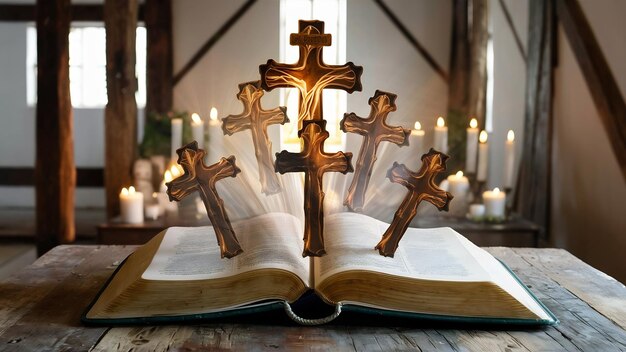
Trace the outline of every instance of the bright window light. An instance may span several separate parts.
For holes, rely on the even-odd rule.
[[[71,27],[69,37],[70,93],[73,108],[103,108],[107,102],[106,77],[106,35],[103,25],[92,25]],[[28,26],[27,31],[27,102],[29,106],[35,106],[37,98],[36,80],[37,72],[37,35],[35,26]],[[136,33],[136,74],[138,81],[138,90],[135,97],[139,108],[144,108],[146,99],[146,31],[144,27],[138,27]]]
[[[346,0],[281,0],[280,9],[280,62],[287,63],[295,63],[299,57],[299,47],[289,45],[289,37],[291,33],[298,33],[298,20],[320,20],[325,22],[325,33],[332,34],[332,45],[323,48],[323,59],[326,64],[346,64]],[[339,123],[347,108],[347,94],[344,90],[325,89],[323,93],[323,115],[327,123],[326,128],[330,135],[325,144],[327,151],[334,151],[342,149],[346,138],[339,128]],[[297,88],[281,88],[280,104],[287,107],[287,112],[291,122],[281,127],[281,148],[293,151],[299,151],[301,146],[297,135],[298,129],[298,123],[297,119],[299,107],[298,101],[299,95]]]

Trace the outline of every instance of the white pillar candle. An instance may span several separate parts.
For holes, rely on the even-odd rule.
[[[483,194],[483,200],[485,207],[485,216],[492,218],[504,218],[505,214],[505,209],[506,193],[500,191],[497,187],[492,191],[486,190]]]
[[[485,208],[484,204],[471,204],[469,207],[469,216],[474,219],[478,218],[482,218],[485,214]]]
[[[204,147],[204,122],[197,113],[193,113],[191,117],[191,124],[193,141],[194,139],[198,144],[199,148],[203,149]]]
[[[466,172],[472,174],[476,172],[476,165],[478,142],[478,137],[479,131],[477,127],[478,124],[476,119],[472,118],[469,125],[469,128],[467,128],[466,157]]]
[[[207,149],[207,155],[210,156],[207,161],[211,164],[218,161],[222,157],[224,153],[223,142],[223,131],[221,127],[221,122],[218,118],[218,114],[217,110],[214,106],[210,111],[209,130],[209,143]]]
[[[182,146],[183,128],[182,123],[182,118],[173,118],[171,121],[171,160],[173,161],[177,160],[177,156],[176,151],[178,149]]]
[[[483,130],[480,132],[478,150],[478,166],[476,178],[477,180],[482,182],[486,181],[487,177],[488,169],[488,164],[489,152],[487,140],[488,136],[487,132]]]
[[[509,189],[513,187],[514,178],[515,160],[515,153],[514,132],[510,129],[507,134],[507,140],[505,146],[505,161],[504,184],[505,188]]]
[[[421,157],[424,153],[424,148],[423,148],[425,132],[421,129],[421,125],[418,120],[414,125],[414,130],[413,128],[409,137],[409,145],[412,150],[418,161],[418,167],[420,164]]]
[[[121,214],[121,219],[123,223],[134,224],[143,223],[144,218],[143,209],[143,194],[134,190],[136,189],[132,186],[127,189],[123,188],[119,195]]]
[[[463,175],[463,171],[458,171],[455,175],[450,175],[447,177],[448,183],[448,190],[456,199],[454,200],[460,199],[464,199],[467,195],[469,188],[469,181],[467,177]]]
[[[433,142],[434,149],[443,153],[448,153],[448,128],[445,124],[443,117],[438,117],[436,125],[434,129],[434,144]]]

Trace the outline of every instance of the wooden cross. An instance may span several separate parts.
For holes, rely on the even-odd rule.
[[[299,89],[300,97],[300,106],[298,120],[298,128],[302,128],[302,122],[306,120],[323,120],[322,105],[322,95],[323,89],[341,89],[351,93],[362,89],[360,78],[363,68],[350,62],[344,65],[328,65],[323,62],[323,46],[331,46],[331,34],[324,34],[324,22],[315,20],[311,21],[299,20],[299,33],[291,33],[290,38],[290,45],[299,45],[299,60],[294,64],[286,64],[278,63],[271,59],[265,64],[259,67],[263,89],[269,91],[275,88],[284,87],[294,87]]]
[[[204,163],[205,150],[198,149],[198,145],[195,141],[177,150],[178,160],[184,171],[183,175],[166,184],[170,201],[179,201],[194,192],[198,191],[207,211],[208,216],[215,231],[222,258],[231,258],[241,253],[242,249],[236,237],[223,203],[216,190],[216,182],[227,177],[235,177],[241,171],[236,165],[234,156],[223,158],[218,162],[207,167]]]
[[[339,152],[332,154],[324,152],[324,141],[329,137],[329,133],[325,130],[326,121],[304,121],[303,129],[298,132],[303,141],[303,150],[299,153],[292,153],[285,150],[276,154],[276,170],[282,174],[288,172],[305,172],[305,182],[304,207],[305,213],[304,246],[303,256],[321,256],[325,254],[323,234],[324,221],[323,216],[323,209],[324,193],[322,187],[322,180],[325,172],[338,172],[345,173],[353,171],[351,164],[352,153]]]
[[[398,183],[408,188],[409,192],[394,215],[394,219],[383,235],[381,240],[375,248],[378,249],[380,254],[384,256],[393,257],[400,241],[411,221],[416,214],[418,206],[422,200],[428,201],[434,205],[440,210],[448,210],[449,204],[453,197],[451,194],[439,188],[435,182],[435,176],[440,172],[445,170],[445,162],[450,157],[431,148],[430,151],[422,156],[422,166],[418,172],[409,171],[404,164],[394,163],[387,175],[391,182]]]
[[[395,100],[397,96],[394,94],[376,90],[375,95],[369,99],[368,103],[371,107],[370,115],[366,118],[361,118],[354,113],[346,114],[340,123],[342,131],[360,134],[364,137],[360,150],[358,159],[355,165],[355,173],[346,198],[344,203],[350,210],[359,212],[363,210],[365,195],[371,176],[374,164],[377,158],[376,154],[379,143],[383,141],[388,141],[403,146],[408,145],[408,136],[411,131],[400,126],[390,126],[385,122],[389,113],[396,110]]]
[[[264,93],[260,81],[254,81],[240,84],[237,99],[243,103],[244,111],[238,115],[229,115],[223,119],[222,128],[225,134],[231,135],[237,132],[248,129],[251,131],[258,167],[261,186],[261,191],[265,194],[274,194],[280,192],[281,188],[278,179],[274,170],[274,163],[271,153],[272,144],[268,136],[267,131],[268,126],[274,124],[283,124],[289,122],[286,113],[286,107],[280,107],[270,110],[264,110],[261,106],[261,99]]]

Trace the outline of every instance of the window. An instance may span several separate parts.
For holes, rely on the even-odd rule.
[[[289,63],[297,62],[299,55],[299,47],[289,45],[289,34],[298,32],[298,19],[306,20],[317,19],[325,22],[325,32],[332,34],[332,45],[323,49],[323,59],[326,64],[344,64],[346,60],[346,0],[281,0],[280,9],[280,62]],[[323,114],[327,122],[327,129],[330,135],[325,144],[327,151],[336,151],[343,148],[345,137],[339,128],[339,123],[347,108],[347,93],[342,90],[325,89],[323,93]],[[298,103],[299,95],[296,88],[286,88],[281,90],[280,103],[286,107],[292,122],[281,127],[281,148],[293,151],[299,151],[301,146],[297,135],[298,129],[298,123],[296,119],[299,107]]]
[[[107,102],[106,79],[106,39],[105,30],[103,25],[93,25],[71,27],[69,37],[70,92],[73,108],[103,108]],[[36,105],[37,91],[36,87],[37,63],[37,38],[35,26],[30,26],[27,31],[27,103],[31,106]],[[144,107],[146,98],[146,31],[144,27],[137,27],[136,38],[136,73],[138,81],[138,90],[135,95],[139,107]]]

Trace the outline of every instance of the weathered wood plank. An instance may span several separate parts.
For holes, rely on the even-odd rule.
[[[529,27],[528,46],[524,136],[522,156],[517,186],[515,193],[515,208],[519,214],[543,227],[546,234],[548,230],[549,220],[550,200],[552,137],[552,107],[555,34],[554,4],[553,0],[529,1]]]
[[[562,287],[543,271],[542,265],[536,265],[534,258],[525,258],[517,254],[514,249],[501,247],[488,249],[491,253],[505,261],[520,278],[536,295],[561,321],[559,325],[545,330],[546,334],[566,350],[601,351],[626,350],[626,331],[611,320],[592,308],[589,304],[569,291],[566,287]],[[584,270],[585,266],[581,260],[570,262],[572,270]],[[539,250],[537,258],[541,257],[544,250]]]
[[[147,34],[147,47],[146,88],[146,117],[149,118],[151,113],[166,113],[172,109],[173,95],[173,84],[172,80],[173,72],[172,16],[172,7],[171,0],[146,0],[144,7],[145,11],[145,22]]]
[[[574,0],[556,0],[556,6],[558,17],[583,74],[601,120],[609,139],[623,175],[626,180],[626,103],[618,85],[612,73],[609,65],[595,37],[592,29],[578,1]]]
[[[525,248],[513,249],[513,251],[527,261],[531,262],[533,266],[581,299],[603,315],[610,319],[626,330],[626,287],[621,283],[611,277],[583,262],[565,250],[559,249],[543,249],[540,256],[533,249]]]
[[[80,315],[115,268],[113,264],[125,258],[135,247],[60,246],[54,249],[31,266],[0,284],[0,345],[2,350],[31,351],[74,350],[87,350],[99,340],[108,328],[86,328],[80,324]]]
[[[135,98],[135,93],[137,89],[137,80],[135,74],[136,52],[135,48],[138,5],[137,0],[106,0],[104,6],[106,38],[106,54],[107,92],[108,102],[105,109],[105,185],[107,213],[109,219],[119,214],[119,193],[121,189],[132,185],[132,166],[137,154],[137,106]]]
[[[76,179],[74,160],[73,133],[73,119],[69,85],[69,46],[70,0],[55,1],[37,0],[37,95],[36,118],[36,170],[37,248],[40,255],[61,243],[73,242],[75,237],[74,218],[74,196]]]

